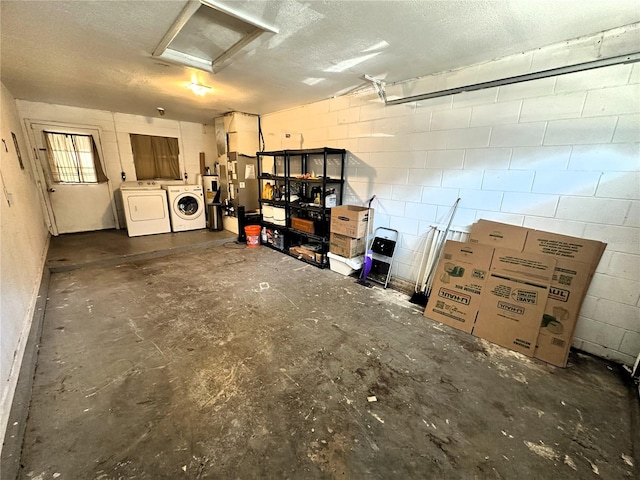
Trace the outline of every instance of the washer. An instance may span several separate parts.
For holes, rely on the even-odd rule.
[[[176,232],[190,230],[202,229],[206,228],[205,207],[205,203],[203,193],[203,187],[200,185],[165,185],[161,187],[166,190],[168,195],[168,200],[172,231]]]
[[[160,184],[151,180],[125,181],[120,186],[128,233],[130,237],[171,232],[170,222],[167,198],[167,192],[163,190]]]

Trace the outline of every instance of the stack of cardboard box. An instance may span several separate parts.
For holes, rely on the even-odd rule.
[[[584,297],[606,245],[600,242],[483,220],[472,225],[468,243],[446,242],[425,312],[425,316],[511,349],[561,367],[566,366],[569,350]]]
[[[366,237],[369,231],[369,225],[373,223],[373,209],[351,205],[335,206],[331,210],[330,237],[330,252],[346,258],[352,258],[364,253],[366,248]]]
[[[360,260],[366,249],[367,237],[373,223],[373,209],[351,205],[335,206],[331,210],[330,235],[330,242],[329,247],[331,263],[339,262],[352,264],[346,260],[352,259],[361,264]]]

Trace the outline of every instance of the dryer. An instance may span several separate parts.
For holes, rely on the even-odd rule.
[[[124,181],[120,186],[128,234],[130,237],[171,232],[167,197],[167,193],[157,182],[150,180]]]
[[[164,185],[162,188],[167,191],[169,209],[171,221],[171,228],[173,232],[201,229],[206,228],[205,207],[205,202],[203,192],[203,187],[200,185]]]

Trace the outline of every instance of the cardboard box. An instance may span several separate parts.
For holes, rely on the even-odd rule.
[[[364,253],[366,248],[366,242],[365,238],[353,238],[343,235],[335,233],[330,233],[330,252],[336,255],[346,258],[352,258],[360,255]]]
[[[580,312],[583,300],[591,277],[590,273],[591,269],[590,264],[563,259],[557,259],[556,265],[539,331],[540,335],[534,356],[549,363],[562,367],[566,366],[569,350]]]
[[[590,279],[590,264],[558,259],[549,291],[548,299],[541,325],[541,333],[565,339],[570,341],[577,322],[582,304]]]
[[[606,247],[605,243],[598,241],[563,235],[485,220],[481,219],[471,226],[468,242],[489,245],[499,248],[507,248],[523,252],[537,253],[549,255],[559,258],[564,258],[580,262],[591,264],[595,270]]]
[[[257,138],[259,123],[259,116],[255,115],[238,112],[229,112],[222,117],[225,132],[253,132]]]
[[[573,335],[584,297],[597,266],[606,247],[602,242],[483,220],[479,220],[471,229],[469,242],[493,245],[502,245],[526,253],[545,255],[558,261],[550,284],[548,297],[539,327],[539,338],[534,353],[535,357],[555,365],[565,367]],[[527,267],[504,263],[499,268],[502,275],[508,278],[521,275]],[[513,348],[505,334],[504,338],[491,340],[500,344],[529,355],[531,351]],[[477,321],[478,329],[474,334],[487,337],[485,320],[480,321],[480,314]],[[533,326],[526,339],[520,338],[522,344],[529,342],[533,335]],[[510,330],[509,325],[505,323],[504,328]],[[537,279],[542,281],[543,274]],[[535,275],[529,279],[535,280]]]
[[[229,152],[235,152],[249,156],[255,156],[259,149],[259,145],[257,131],[255,132],[234,132],[228,133],[228,146]]]
[[[437,266],[429,300],[424,312],[424,316],[471,334],[475,323],[494,251],[492,247],[484,245],[475,245],[454,241],[447,241],[444,246],[440,262]]]
[[[548,287],[537,285],[528,284],[522,281],[490,276],[485,286],[486,294],[481,303],[473,331],[473,335],[529,356],[533,356],[535,351],[537,339],[540,327],[540,318],[543,313],[547,298]]]
[[[315,233],[315,228],[314,221],[306,219],[296,218],[298,217],[291,217],[291,228],[308,233],[313,234]]]
[[[331,210],[331,218],[330,231],[353,238],[359,238],[366,237],[370,228],[373,224],[373,209],[350,205],[335,206]]]
[[[571,341],[565,340],[551,335],[547,335],[541,332],[538,337],[534,357],[556,366],[562,367],[566,367],[571,344]]]
[[[290,254],[295,256],[300,259],[301,258],[312,262],[316,262],[316,252],[303,246],[292,246],[289,250]]]
[[[490,270],[491,274],[507,278],[514,278],[534,283],[539,282],[539,284],[549,286],[552,281],[556,264],[556,260],[549,256],[524,252],[501,248],[496,248],[492,260]]]
[[[302,149],[303,138],[301,133],[288,132],[280,134],[281,149],[298,150]]]
[[[567,259],[592,265],[592,272],[594,272],[599,262],[607,244],[597,241],[536,230],[530,230],[525,243],[523,251],[527,252],[544,254],[553,256],[558,259]]]
[[[512,225],[480,219],[470,227],[468,243],[472,243],[492,246],[498,248],[505,248],[519,251],[523,250],[529,229],[519,226]]]
[[[550,256],[520,252],[506,249],[495,249],[488,278],[486,282],[473,332],[474,335],[529,356],[534,356],[541,319],[547,303],[549,288],[557,261]]]

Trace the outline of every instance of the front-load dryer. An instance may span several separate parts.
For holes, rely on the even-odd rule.
[[[164,185],[162,188],[167,191],[170,216],[171,220],[171,227],[173,232],[201,229],[206,228],[205,207],[203,188],[201,185]]]
[[[130,237],[171,232],[168,206],[167,201],[167,193],[159,184],[152,180],[144,180],[140,181],[124,181],[120,186],[128,234]]]

